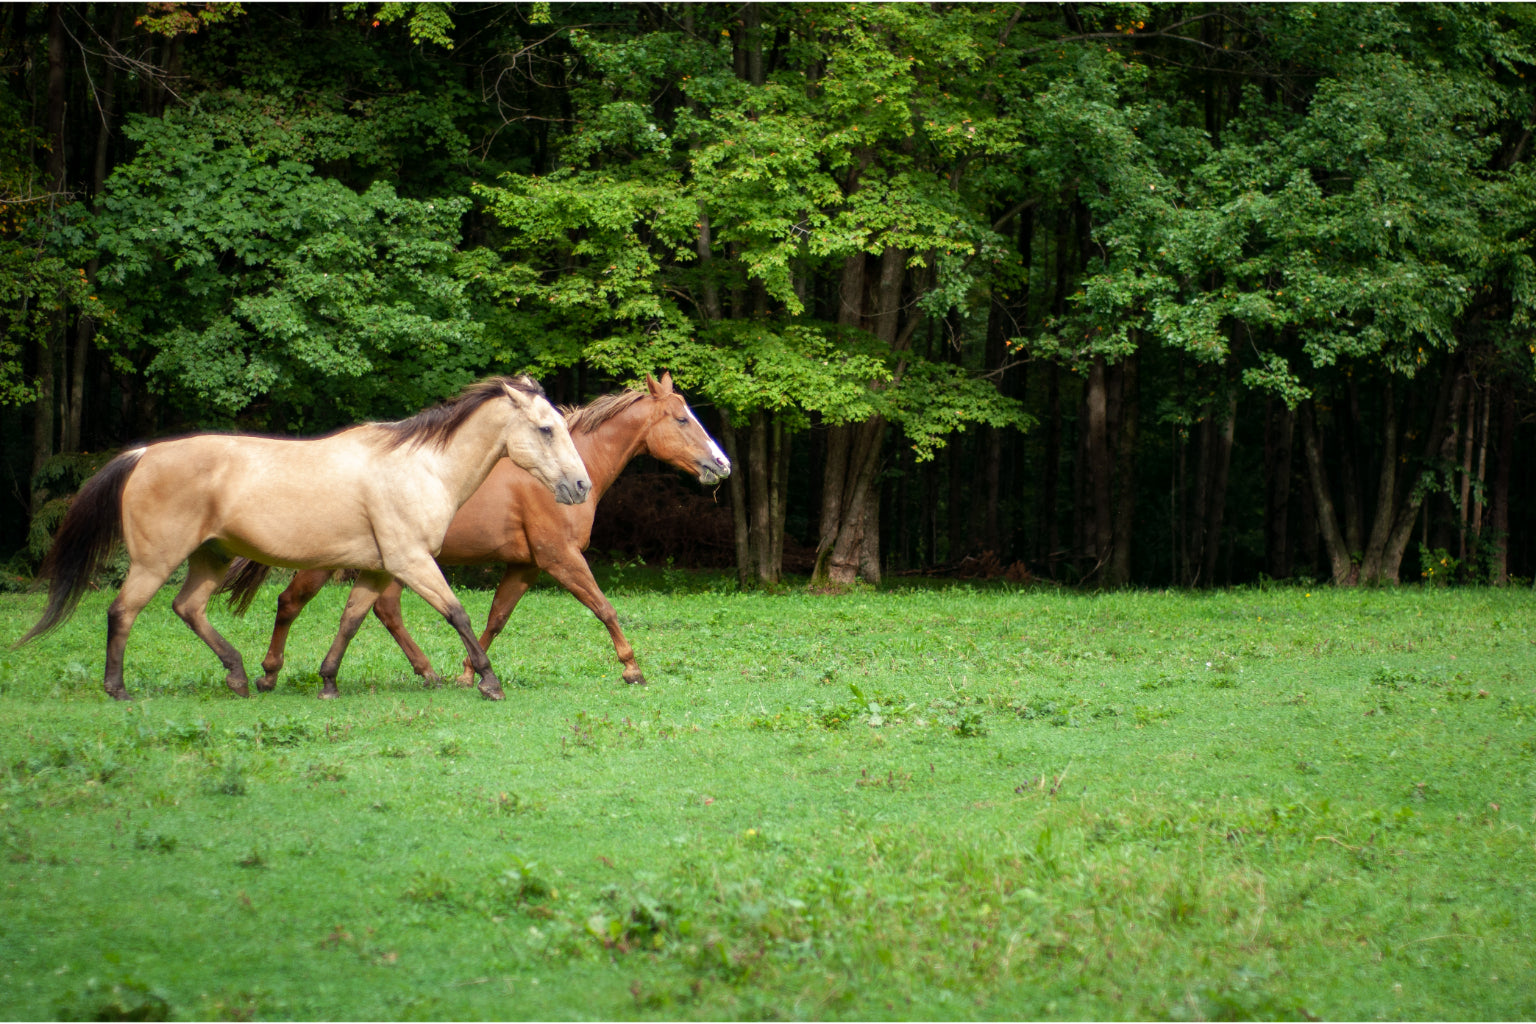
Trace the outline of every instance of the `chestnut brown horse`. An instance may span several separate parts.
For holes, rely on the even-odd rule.
[[[324,698],[336,696],[335,676],[347,644],[380,592],[396,577],[415,589],[459,631],[485,696],[499,700],[502,690],[464,612],[434,560],[454,515],[504,456],[525,467],[551,501],[581,502],[590,494],[590,480],[563,420],[531,379],[498,377],[471,385],[452,401],[399,422],[366,424],[310,440],[206,434],[159,442],[122,453],[86,483],[71,506],[41,570],[51,581],[46,611],[21,644],[47,632],[69,617],[97,566],[120,538],[131,560],[127,576],[109,611],[104,688],[113,698],[128,699],[121,672],[128,635],[135,618],[181,562],[188,562],[187,576],[172,608],[221,659],[231,691],[248,696],[247,678],[240,655],[209,623],[205,607],[236,556],[297,568],[344,566],[362,570],[342,618],[340,632],[321,666]]]
[[[585,407],[567,411],[567,424],[592,480],[592,499],[582,506],[557,506],[528,474],[502,460],[454,518],[437,559],[443,564],[476,565],[497,562],[506,563],[480,643],[487,650],[521,598],[543,569],[595,614],[608,630],[627,683],[644,683],[632,649],[619,626],[615,609],[599,588],[582,553],[588,547],[597,502],[631,459],[641,452],[668,462],[710,486],[730,474],[730,462],[673,387],[669,372],[659,382],[647,377],[647,391],[630,390],[606,396]],[[298,573],[279,598],[275,628],[257,688],[270,690],[283,663],[284,646],[293,621],[330,575],[324,570]],[[373,609],[395,638],[419,676],[436,679],[429,661],[405,629],[400,610],[400,583],[391,583]],[[268,569],[250,562],[231,571],[231,605],[242,611],[249,604]],[[461,683],[467,683],[471,673],[467,662]]]

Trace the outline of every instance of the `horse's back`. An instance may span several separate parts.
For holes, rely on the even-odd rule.
[[[368,492],[374,488],[365,438],[349,431],[319,439],[301,440],[244,435],[196,435],[157,443],[147,449],[124,494],[124,531],[130,547],[163,547],[171,558],[178,548],[216,541],[229,553],[291,568],[321,563],[374,568],[380,560],[370,525]]]

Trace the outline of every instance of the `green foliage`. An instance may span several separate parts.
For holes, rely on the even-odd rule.
[[[360,192],[315,174],[312,166],[268,151],[262,137],[274,129],[274,118],[254,117],[249,104],[235,104],[131,123],[127,133],[141,146],[138,158],[112,175],[97,223],[106,260],[101,287],[124,311],[107,338],[121,352],[150,351],[149,370],[161,387],[194,409],[207,407],[231,417],[258,399],[277,401],[294,411],[331,407],[330,422],[281,424],[293,430],[418,408],[464,384],[487,364],[455,254],[463,199],[409,200],[381,181]]]

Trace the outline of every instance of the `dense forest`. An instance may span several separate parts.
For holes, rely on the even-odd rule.
[[[746,584],[800,572],[837,583],[919,570],[1105,585],[1206,586],[1274,579],[1501,584],[1536,573],[1536,182],[1536,7],[1512,4],[1337,4],[14,3],[0,26],[0,553],[8,585],[25,585],[73,490],[116,449],[133,441],[206,429],[302,434],[414,412],[489,372],[530,371],[558,403],[576,403],[669,369],[738,469],[715,494],[642,463],[606,514],[626,518],[595,546],[737,568]]]

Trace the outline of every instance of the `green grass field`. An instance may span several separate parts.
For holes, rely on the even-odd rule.
[[[127,655],[132,705],[109,703],[99,688],[108,593],[92,594],[60,632],[0,658],[0,1017],[363,1018],[1248,1018],[1533,1019],[1536,1006],[1536,600],[1528,590],[1264,591],[1084,595],[1046,590],[929,589],[820,596],[739,594],[673,573],[645,590],[606,580],[651,685],[624,687],[603,628],[565,593],[536,588],[491,652],[509,699],[488,704],[471,689],[422,690],[378,623],[365,625],[341,671],[342,700],[321,703],[314,669],[332,636],[345,589],[330,586],[297,625],[279,690],[243,701],[227,693],[217,661],[171,613],[167,589],[138,621]],[[406,616],[440,671],[459,667],[458,639],[420,602],[408,596]],[[254,670],[264,648],[275,590],[267,589],[247,622],[215,616]],[[0,597],[0,641],[13,642],[38,616],[40,595]],[[463,592],[473,619],[483,621],[489,594]]]

